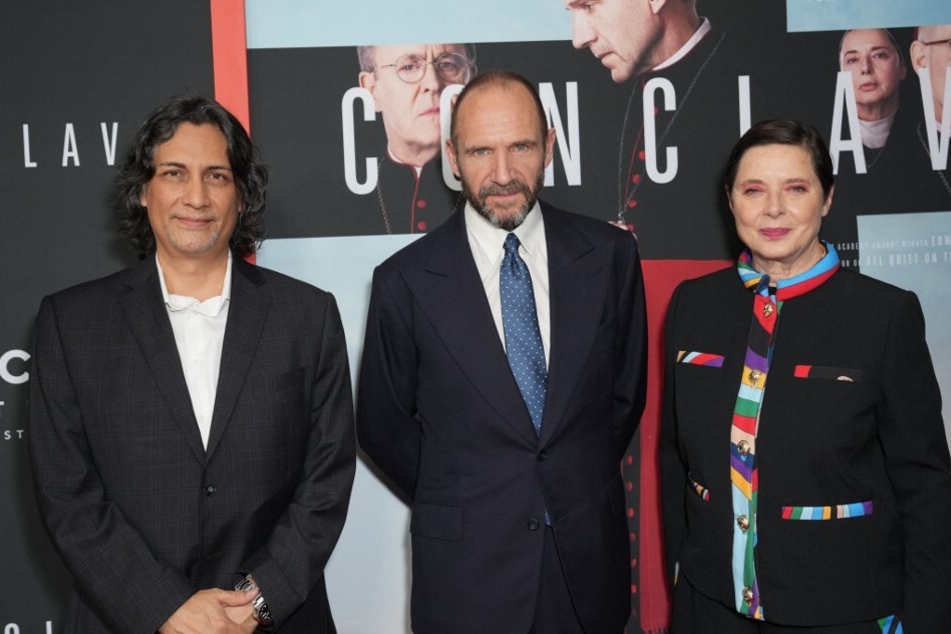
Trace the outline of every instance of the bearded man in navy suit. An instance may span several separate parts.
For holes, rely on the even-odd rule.
[[[345,521],[355,464],[351,391],[344,336],[334,298],[324,291],[244,261],[261,242],[267,173],[241,124],[217,102],[199,97],[179,97],[152,113],[139,130],[118,179],[120,229],[144,255],[139,266],[45,297],[37,317],[30,408],[31,457],[40,512],[76,584],[63,628],[67,632],[177,633],[250,632],[263,625],[279,632],[335,632],[322,573]]]
[[[557,209],[537,200],[555,141],[534,86],[518,74],[490,71],[474,78],[456,101],[447,152],[454,171],[461,179],[467,206],[437,229],[388,259],[374,273],[358,397],[357,424],[361,446],[399,491],[412,501],[412,623],[415,634],[509,632],[620,634],[630,614],[630,561],[620,460],[639,421],[645,398],[645,307],[637,243],[630,234],[601,221]]]

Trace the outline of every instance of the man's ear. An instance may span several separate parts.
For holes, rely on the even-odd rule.
[[[545,138],[545,155],[544,164],[546,168],[550,165],[553,159],[553,151],[556,138],[556,132],[555,128],[549,128]]]
[[[382,112],[382,107],[376,96],[376,90],[377,84],[374,72],[363,71],[358,74],[359,85],[370,92],[374,100],[374,105],[376,112]]]
[[[456,152],[451,139],[447,139],[445,143],[445,151],[450,163],[451,168],[454,175],[459,179],[461,173],[458,166],[458,162]]]
[[[913,68],[916,71],[920,71],[927,68],[927,46],[918,40],[912,42],[910,49],[910,57]]]

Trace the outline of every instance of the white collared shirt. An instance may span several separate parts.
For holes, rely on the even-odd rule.
[[[169,316],[190,397],[204,447],[207,449],[216,396],[223,345],[231,294],[232,266],[232,257],[229,251],[228,262],[221,295],[200,302],[195,298],[169,293],[164,278],[164,273],[156,254],[156,260],[163,297]]]
[[[504,252],[504,242],[509,232],[494,226],[484,218],[467,203],[464,211],[469,245],[479,273],[499,336],[504,349],[505,341],[500,294],[500,270]],[[514,230],[520,242],[519,254],[525,262],[531,275],[537,315],[547,364],[550,358],[550,294],[547,245],[541,208],[537,202],[522,224]]]
[[[669,58],[654,68],[653,71],[662,70],[672,65],[687,55],[711,29],[711,24],[707,18],[703,18],[700,26],[691,38],[686,41],[682,47]]]
[[[402,160],[393,153],[392,149],[388,145],[387,149],[388,157],[395,163],[399,165],[405,165],[410,166],[409,164]],[[423,166],[411,166],[416,171],[417,180],[422,172]]]

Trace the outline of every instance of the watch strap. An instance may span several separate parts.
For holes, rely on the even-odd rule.
[[[261,627],[268,627],[273,624],[273,620],[266,602],[256,582],[251,575],[248,575],[235,586],[235,590],[240,591],[247,591],[258,590],[258,594],[252,602],[252,615]]]

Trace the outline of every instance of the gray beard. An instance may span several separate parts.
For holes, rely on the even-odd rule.
[[[544,170],[540,170],[533,189],[520,180],[515,180],[505,186],[488,185],[480,189],[477,196],[473,194],[465,178],[462,178],[462,192],[475,211],[495,227],[511,232],[523,223],[537,202],[539,192],[544,184]],[[495,214],[485,201],[491,195],[506,194],[521,193],[526,196],[526,201],[514,215],[504,219]]]

